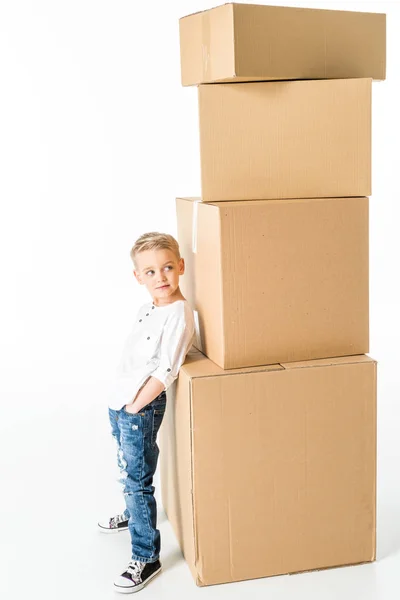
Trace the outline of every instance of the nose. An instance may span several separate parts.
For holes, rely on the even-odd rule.
[[[159,271],[158,275],[158,279],[157,277],[159,283],[163,283],[163,282],[167,281],[167,279],[165,273],[163,271]]]

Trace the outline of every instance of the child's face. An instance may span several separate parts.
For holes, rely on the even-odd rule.
[[[160,249],[158,250],[146,250],[136,255],[137,270],[134,270],[134,274],[139,283],[146,286],[153,299],[160,299],[163,301],[174,295],[179,287],[179,278],[184,272],[184,258],[179,260],[171,250],[167,249]]]

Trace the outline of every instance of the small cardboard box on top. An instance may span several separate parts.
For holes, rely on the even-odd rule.
[[[255,80],[324,79],[370,77],[377,80],[386,79],[386,14],[374,13],[268,6],[251,4],[230,3],[181,18],[179,23],[180,31],[181,78],[183,86],[206,83],[251,81]]]
[[[368,197],[335,198],[204,203],[192,198],[176,199],[177,217],[177,236],[187,267],[180,284],[183,295],[188,299],[198,318],[198,338],[195,345],[223,369],[367,353],[369,349],[369,316]]]
[[[372,561],[375,557],[376,503],[376,362],[366,355],[255,367],[241,370],[224,371],[199,352],[189,353],[177,380],[168,391],[167,408],[160,434],[160,458],[162,502],[195,581],[201,586]]]
[[[201,196],[203,202],[218,201],[293,198],[367,196],[371,195],[371,95],[372,79],[268,82],[233,84],[202,85],[198,87],[201,176]]]

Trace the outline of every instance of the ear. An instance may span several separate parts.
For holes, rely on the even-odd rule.
[[[185,262],[183,258],[180,258],[179,263],[179,275],[183,275],[185,271]]]
[[[133,272],[136,279],[140,285],[143,285],[144,283],[141,278],[140,273],[138,273],[135,269]]]

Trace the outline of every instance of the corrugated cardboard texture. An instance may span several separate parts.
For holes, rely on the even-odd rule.
[[[207,11],[195,14],[189,19],[180,21],[180,45],[181,67],[183,71],[188,72],[194,71],[198,73],[204,73],[204,77],[210,81],[224,78],[228,75],[234,77],[235,69],[235,58],[232,49],[234,41],[233,20],[233,13],[231,5],[225,5],[216,10]],[[211,45],[213,49],[212,57],[210,53]]]
[[[351,356],[349,364],[342,360],[326,365],[250,373],[201,376],[190,378],[183,365],[184,378],[178,380],[180,400],[174,411],[188,411],[186,404],[191,405],[191,456],[192,478],[184,477],[184,483],[192,486],[185,490],[173,485],[175,465],[171,464],[160,475],[167,480],[171,493],[162,498],[174,527],[181,520],[188,528],[187,537],[192,536],[196,559],[189,566],[199,586],[371,561],[375,559],[376,499],[376,362],[367,357],[359,361]],[[187,437],[188,420],[175,418],[175,429],[170,421],[166,433],[171,439]],[[192,493],[194,525],[179,515]],[[185,451],[176,453],[177,464],[185,471],[189,463]]]
[[[167,406],[159,436],[160,456],[161,488],[162,500],[165,511],[172,525],[185,558],[192,570],[192,575],[196,578],[195,562],[193,499],[192,494],[193,480],[191,437],[191,412],[190,393],[191,379],[182,371],[179,376],[179,386],[176,381],[167,391]]]
[[[381,80],[386,78],[386,14],[237,4],[224,5],[180,19],[181,80],[183,85],[228,81],[235,82],[257,80],[353,78],[364,77]]]
[[[199,332],[202,343],[205,338],[204,326],[211,330],[221,331],[221,318],[223,308],[221,265],[216,251],[221,248],[219,207],[211,206],[209,211],[198,210],[198,204],[193,198],[188,201],[177,199],[176,203],[177,215],[177,231],[181,255],[185,258],[186,266],[186,271],[181,283],[186,292],[185,296],[191,305],[199,313]],[[219,362],[223,361],[224,347],[223,337],[215,335],[208,340],[206,353],[210,352],[215,356],[220,357]],[[200,316],[204,314],[208,315],[207,323],[205,324]],[[197,293],[201,290],[208,290],[208,293]]]
[[[369,348],[368,206],[368,198],[348,198],[202,203],[197,204],[198,215],[196,253],[191,250],[193,238],[193,199],[177,199],[178,240],[183,250],[182,255],[190,265],[180,288],[199,315],[202,351],[223,369],[227,369],[365,353]]]
[[[371,79],[348,79],[344,80],[300,81],[259,83],[202,85],[198,88],[199,102],[200,146],[202,198],[203,202],[256,199],[368,196],[371,192]]]

